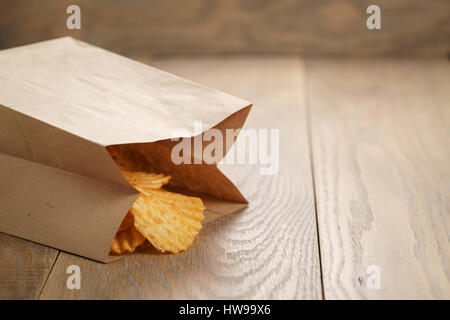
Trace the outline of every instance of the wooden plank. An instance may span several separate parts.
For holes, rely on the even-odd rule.
[[[135,0],[131,3],[121,0],[79,0],[75,3],[81,7],[81,30],[68,30],[66,26],[66,8],[74,2],[70,0],[3,0],[0,4],[0,49],[69,35],[123,54],[138,55],[151,53],[206,52],[214,53],[229,52],[261,52],[278,53],[293,52],[311,55],[377,55],[388,54],[445,55],[450,51],[450,7],[447,0],[424,1],[420,0],[379,0],[375,3],[381,7],[381,30],[369,30],[366,26],[366,9],[374,1],[366,0],[329,0],[325,1],[305,0],[301,1],[285,0],[270,1],[252,0],[193,0],[189,1],[169,0]]]
[[[124,299],[128,298],[149,299],[234,298],[238,299],[269,298],[301,298],[316,299],[321,298],[321,286],[312,181],[306,132],[303,96],[304,78],[304,63],[295,58],[214,58],[161,60],[154,62],[155,66],[252,101],[254,105],[245,128],[280,128],[280,170],[278,174],[269,176],[260,175],[260,167],[255,165],[222,166],[221,168],[236,181],[250,203],[250,207],[242,212],[219,219],[206,225],[193,245],[187,252],[174,255],[157,253],[151,250],[132,255],[107,265],[98,263],[65,253],[61,254],[43,291],[42,299],[62,298],[67,299]],[[66,267],[73,264],[79,265],[81,270],[81,290],[68,290],[66,286]]]
[[[325,299],[355,298],[392,299],[450,299],[450,250],[448,237],[450,204],[450,146],[450,67],[446,60],[416,60],[314,61],[308,63],[308,84],[312,131],[313,159]],[[369,265],[377,265],[380,271],[381,289],[368,289],[367,282],[374,273],[366,273]]]
[[[38,296],[48,276],[58,254],[57,250],[18,238],[0,232],[0,300],[13,299],[36,299]]]

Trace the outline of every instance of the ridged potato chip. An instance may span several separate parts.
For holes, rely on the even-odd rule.
[[[123,150],[118,149],[111,152],[119,166],[123,175],[141,194],[135,202],[121,224],[111,247],[111,254],[122,254],[126,252],[132,252],[147,239],[157,249],[163,252],[167,251],[175,253],[185,250],[190,246],[202,227],[204,206],[200,198],[186,196],[161,189],[163,185],[167,184],[171,177],[160,174],[150,173],[142,171],[130,171],[131,164],[126,162],[133,163],[133,159],[128,159],[132,156],[124,156]]]
[[[131,185],[132,184],[138,191],[142,192],[159,189],[164,185],[168,183],[171,177],[160,174],[151,173],[139,171],[133,171],[135,172],[130,171],[122,170],[122,173]]]
[[[116,254],[120,255],[126,252],[134,252],[136,248],[140,245],[145,242],[145,238],[133,225],[131,227],[123,231],[117,232],[110,249],[110,253]]]
[[[180,194],[170,192],[163,189],[157,190],[153,190],[149,189],[142,193],[137,199],[130,210],[134,217],[135,225],[136,229],[157,249],[163,252],[168,251],[172,253],[177,253],[187,249],[193,242],[202,227],[202,222],[204,218],[203,212],[205,208],[201,199],[196,197],[191,197]]]

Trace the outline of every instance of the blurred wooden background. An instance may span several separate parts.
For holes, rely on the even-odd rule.
[[[135,56],[159,53],[300,53],[308,56],[339,55],[352,56],[406,55],[423,56],[445,56],[450,50],[450,5],[448,0],[376,0],[280,0],[276,1],[258,0],[191,0],[187,1],[171,0],[135,0],[130,2],[122,0],[98,0],[94,1],[80,0],[1,0],[0,5],[0,49],[12,47],[68,35],[119,53]],[[66,7],[71,4],[77,4],[81,7],[82,30],[67,30],[66,25]],[[372,3],[381,7],[381,30],[368,30],[366,26],[366,9]]]

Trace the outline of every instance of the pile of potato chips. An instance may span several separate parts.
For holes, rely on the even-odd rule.
[[[203,212],[205,208],[201,199],[167,191],[161,187],[169,182],[170,176],[139,171],[129,171],[119,165],[125,178],[141,193],[132,206],[121,224],[110,249],[111,254],[118,255],[133,251],[148,240],[158,251],[176,253],[185,250],[191,245],[201,229],[204,217]]]

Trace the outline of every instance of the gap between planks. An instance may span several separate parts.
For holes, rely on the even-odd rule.
[[[312,135],[311,112],[311,108],[309,95],[308,84],[309,79],[308,74],[308,70],[306,64],[308,60],[305,58],[305,80],[303,92],[305,93],[305,114],[307,134],[308,141],[308,145],[310,160],[310,164],[312,179],[314,206],[316,225],[317,240],[319,261],[321,288],[322,300],[326,300],[325,291],[324,287],[323,274],[322,255],[320,241],[320,227],[318,221],[317,202],[316,187],[314,169],[314,156],[312,142]]]

